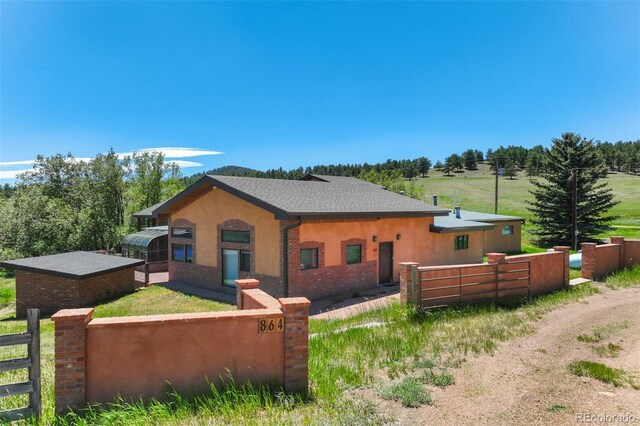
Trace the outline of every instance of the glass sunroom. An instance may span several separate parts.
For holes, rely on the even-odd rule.
[[[122,256],[131,258],[144,259],[147,263],[168,262],[168,226],[157,226],[146,228],[133,234],[128,235],[123,239],[122,246]]]

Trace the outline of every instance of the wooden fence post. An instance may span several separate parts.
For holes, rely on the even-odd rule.
[[[0,372],[19,370],[28,368],[28,380],[25,382],[0,385],[0,397],[7,397],[15,395],[28,394],[30,404],[26,407],[0,411],[0,419],[9,422],[35,417],[37,422],[41,415],[41,382],[40,359],[40,334],[39,323],[40,315],[38,309],[27,309],[27,331],[23,333],[0,335],[0,347],[27,344],[27,357],[23,358],[0,360]]]
[[[29,405],[33,410],[36,420],[40,420],[41,410],[41,376],[40,353],[40,313],[39,309],[29,309],[27,312],[27,330],[32,336],[31,342],[28,346],[28,353],[31,360],[31,364],[29,368],[29,380],[33,385],[33,389],[29,396]]]

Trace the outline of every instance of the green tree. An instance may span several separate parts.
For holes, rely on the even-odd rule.
[[[591,141],[573,133],[564,133],[560,139],[554,137],[552,147],[545,155],[545,166],[540,175],[542,179],[533,181],[534,188],[531,192],[535,199],[529,203],[529,209],[534,215],[532,222],[534,226],[533,233],[536,243],[544,247],[555,245],[573,245],[574,234],[579,242],[592,241],[596,235],[611,229],[609,223],[616,218],[605,213],[617,203],[606,182],[602,181],[607,175],[606,165]],[[574,205],[573,188],[574,176],[576,183],[577,203]],[[577,214],[574,227],[574,210]]]
[[[510,180],[513,180],[517,173],[517,170],[513,161],[509,159],[508,159],[505,164],[504,171],[504,175],[508,177],[509,177]]]
[[[444,164],[448,166],[450,170],[461,171],[462,171],[464,166],[464,162],[461,156],[457,154],[452,154],[452,155],[446,158]]]
[[[416,184],[415,181],[406,182],[401,171],[402,170],[384,171],[377,171],[374,169],[369,169],[371,170],[361,172],[358,178],[366,181],[380,185],[393,192],[402,193],[412,198],[421,200],[424,199],[425,191],[424,187]]]
[[[423,156],[424,157],[420,157],[417,159],[418,165],[418,171],[422,176],[423,178],[427,175],[429,170],[431,166],[431,162],[428,158]]]
[[[476,170],[477,168],[477,158],[476,153],[473,149],[468,149],[462,154],[462,158],[464,163],[464,168],[468,170]]]

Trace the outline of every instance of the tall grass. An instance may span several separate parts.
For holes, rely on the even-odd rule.
[[[445,386],[455,379],[448,373],[460,365],[471,355],[494,352],[500,342],[533,332],[535,321],[557,306],[579,300],[598,291],[596,287],[588,284],[508,305],[483,304],[463,306],[426,312],[415,311],[397,303],[344,320],[310,320],[310,332],[319,335],[309,341],[309,365],[311,396],[307,399],[284,393],[273,387],[239,386],[230,382],[217,388],[213,386],[204,396],[188,397],[178,392],[169,393],[162,401],[152,400],[148,402],[117,400],[110,404],[90,407],[65,416],[55,416],[53,412],[53,327],[51,321],[43,320],[43,371],[45,412],[42,421],[47,424],[101,424],[107,425],[169,424],[382,424],[393,420],[382,415],[373,401],[349,398],[350,390],[366,387],[380,391],[390,384],[416,379],[424,386]],[[0,321],[0,332],[18,328],[18,321]],[[374,321],[384,323],[384,327],[348,328]],[[138,309],[126,309],[127,314]],[[331,331],[347,329],[336,333]]]
[[[605,285],[610,288],[615,289],[622,288],[626,288],[640,286],[640,264],[633,266],[633,268],[621,270],[605,279]]]

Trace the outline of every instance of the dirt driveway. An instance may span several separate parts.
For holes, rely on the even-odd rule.
[[[635,415],[635,424],[640,425],[640,391],[629,386],[617,387],[593,379],[574,376],[568,370],[568,364],[577,360],[595,361],[633,373],[640,385],[640,288],[613,290],[602,287],[601,293],[592,296],[579,303],[570,304],[555,310],[534,324],[536,331],[531,335],[501,344],[495,355],[470,358],[455,373],[456,384],[433,392],[435,405],[412,409],[403,408],[392,402],[382,402],[380,408],[403,424],[429,424],[448,425],[481,424],[521,425],[526,424],[580,424],[585,415]],[[610,343],[621,346],[617,354],[598,352],[598,348]],[[578,341],[578,335],[602,337],[599,343]]]

